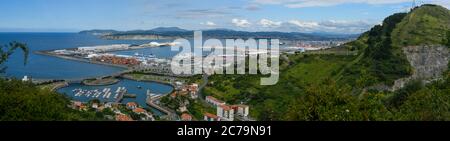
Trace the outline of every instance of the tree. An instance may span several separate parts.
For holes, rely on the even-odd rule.
[[[0,73],[2,73],[5,71],[7,67],[6,66],[2,66],[7,60],[14,52],[17,49],[21,49],[24,53],[24,64],[26,64],[28,56],[28,49],[27,45],[22,43],[16,42],[12,42],[6,45],[0,45]]]
[[[447,30],[446,37],[446,46],[450,48],[450,29],[448,32]]]

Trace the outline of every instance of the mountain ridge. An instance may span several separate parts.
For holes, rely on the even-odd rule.
[[[237,30],[218,28],[220,29],[213,29],[203,30],[203,35],[209,38],[219,38],[223,39],[228,38],[271,38],[286,39],[290,40],[294,39],[303,40],[310,40],[331,39],[335,39],[339,40],[353,38],[357,37],[360,34],[349,34],[327,33],[312,33],[290,32],[268,31],[258,31],[254,32],[246,31],[235,31]],[[85,34],[100,35],[101,38],[108,39],[165,39],[188,38],[193,38],[193,30],[189,30],[183,29],[176,27],[160,27],[149,30],[134,30],[128,31],[106,30],[87,30],[78,32],[81,34]]]
[[[407,13],[399,13],[389,16],[384,20],[382,25],[377,25],[354,41],[350,43],[346,44],[347,47],[360,50],[361,58],[356,64],[346,69],[346,75],[353,77],[343,78],[352,81],[358,81],[358,75],[367,79],[358,82],[360,87],[366,87],[380,84],[380,82],[389,85],[394,85],[394,87],[401,88],[406,82],[399,81],[403,78],[414,76],[436,76],[427,73],[441,73],[445,71],[441,68],[447,68],[448,62],[444,63],[448,59],[447,50],[445,46],[448,36],[450,28],[450,11],[442,6],[426,4],[413,9]],[[408,47],[416,46],[414,50],[409,50]],[[437,47],[440,52],[428,47]],[[419,62],[428,62],[428,64],[423,64]],[[435,77],[431,77],[426,79],[435,79]]]

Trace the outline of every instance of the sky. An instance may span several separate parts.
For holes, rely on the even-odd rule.
[[[0,32],[76,32],[82,30],[96,29],[133,30],[146,30],[158,27],[178,27],[193,30],[204,30],[222,28],[247,31],[266,31],[299,32],[359,33],[370,29],[373,25],[380,24],[384,18],[394,13],[405,12],[411,8],[413,0],[0,0]],[[417,0],[417,4],[431,3],[438,4],[450,8],[450,0]]]

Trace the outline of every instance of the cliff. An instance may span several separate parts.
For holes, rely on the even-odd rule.
[[[390,91],[394,91],[404,87],[406,85],[413,80],[422,80],[423,83],[427,83],[434,80],[442,78],[442,74],[447,70],[450,56],[448,47],[440,45],[425,45],[421,46],[411,46],[403,48],[403,51],[411,65],[413,69],[412,75],[408,77],[396,80],[394,84],[390,89]]]

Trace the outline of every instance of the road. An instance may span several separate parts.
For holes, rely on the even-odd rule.
[[[206,85],[207,85],[209,80],[208,79],[208,75],[204,73],[202,77],[203,81],[203,82],[199,87],[198,91],[198,95],[201,101],[207,103],[205,100],[205,98],[202,93],[202,91]]]

